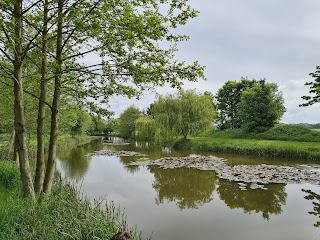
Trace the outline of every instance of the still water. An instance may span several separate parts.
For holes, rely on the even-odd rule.
[[[301,184],[273,184],[265,185],[269,190],[240,190],[236,182],[220,179],[216,175],[214,171],[202,171],[194,169],[161,169],[156,166],[126,166],[129,162],[139,159],[140,157],[91,156],[87,157],[88,153],[103,149],[136,151],[149,155],[150,160],[166,156],[187,156],[200,153],[184,151],[173,152],[147,149],[148,147],[137,144],[119,146],[103,144],[100,140],[91,143],[60,154],[57,166],[62,175],[75,181],[76,186],[81,186],[82,191],[92,199],[102,198],[114,201],[116,205],[124,207],[129,225],[136,225],[146,239],[152,235],[152,239],[159,240],[195,240],[199,239],[218,240],[320,240],[320,228],[315,226],[320,219],[320,211],[314,209],[320,201],[304,199],[308,194],[301,189],[311,190],[314,195],[320,199],[320,189],[319,185]],[[309,162],[304,162],[300,160],[273,159],[210,153],[216,156],[228,159],[230,165],[243,164],[266,164],[289,165],[306,164],[318,169],[320,165],[315,165]]]

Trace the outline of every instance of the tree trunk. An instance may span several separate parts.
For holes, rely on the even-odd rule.
[[[23,195],[30,198],[35,199],[33,184],[30,169],[28,157],[27,143],[26,138],[26,130],[25,121],[23,100],[22,73],[22,59],[23,55],[22,44],[22,0],[16,0],[14,7],[14,13],[15,35],[15,47],[14,70],[14,94],[15,98],[14,109],[14,117],[16,137],[16,147],[18,151],[21,176],[23,191]]]
[[[38,108],[37,131],[37,161],[35,181],[35,192],[38,194],[42,192],[45,173],[44,148],[44,144],[45,138],[44,140],[45,117],[45,102],[46,98],[48,81],[47,76],[47,51],[48,47],[47,38],[48,4],[48,0],[45,0],[44,7],[43,27],[42,38],[42,56],[41,79],[41,86],[39,104]]]
[[[48,157],[48,161],[43,190],[44,193],[50,193],[54,180],[55,175],[56,155],[57,146],[58,130],[58,113],[60,104],[61,86],[61,79],[62,57],[62,42],[63,38],[62,33],[62,28],[63,20],[62,22],[63,12],[63,0],[58,0],[58,18],[57,35],[56,64],[55,81],[55,85],[53,102],[52,107],[51,124],[50,139]]]

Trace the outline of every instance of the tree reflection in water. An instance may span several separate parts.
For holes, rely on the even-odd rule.
[[[165,200],[171,201],[176,203],[180,210],[185,209],[193,209],[203,205],[213,200],[213,193],[215,189],[216,183],[216,175],[214,171],[202,171],[195,169],[188,169],[184,168],[174,169],[162,169],[158,167],[154,166],[148,166],[150,172],[154,174],[155,179],[153,183],[153,188],[157,191],[158,195],[156,201],[157,205],[164,203]]]
[[[319,219],[320,217],[320,195],[310,190],[302,189],[302,191],[308,194],[308,195],[304,197],[305,199],[310,200],[312,201],[313,205],[313,211],[307,212],[310,214],[318,217]],[[320,227],[320,221],[318,221],[313,225],[316,227]]]
[[[138,157],[127,156],[123,157],[119,157],[120,162],[122,163],[124,168],[130,173],[133,174],[139,171],[140,169],[140,167],[139,166],[129,165],[128,164],[133,161],[137,161],[137,160],[142,157]]]
[[[261,213],[263,218],[269,220],[270,218],[270,214],[274,214],[277,215],[282,213],[282,206],[285,205],[287,195],[285,191],[285,184],[271,184],[267,185],[268,190],[263,190],[257,189],[253,190],[249,189],[244,191],[240,189],[237,182],[221,179],[219,181],[219,186],[217,190],[219,192],[221,200],[223,200],[227,206],[229,206],[231,209],[240,208],[244,210],[244,213],[248,213],[252,212]]]
[[[101,150],[103,147],[101,140],[96,140],[87,144],[76,147],[72,149],[59,154],[59,158],[65,172],[67,177],[78,181],[82,179],[87,171],[89,166],[90,157],[87,156],[88,153],[91,153],[97,150]]]

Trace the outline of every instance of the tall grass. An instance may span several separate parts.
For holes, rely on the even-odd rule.
[[[92,204],[88,199],[79,196],[79,192],[71,185],[58,180],[55,184],[51,195],[42,197],[37,204],[33,203],[27,199],[22,198],[19,190],[18,185],[9,191],[9,190],[0,185],[0,239],[18,240],[23,239],[89,239],[110,239],[117,231],[129,231],[134,239],[141,239],[141,234],[137,233],[136,228],[129,228],[125,220],[123,212],[112,204],[106,204],[105,201],[96,201]]]
[[[193,138],[188,141],[181,141],[174,146],[180,146],[180,149],[189,149],[198,151],[215,152],[221,152],[241,154],[261,156],[271,157],[292,158],[302,159],[309,160],[320,160],[320,147],[319,143],[309,142],[282,141],[270,140],[237,139],[203,137],[196,137],[198,138]]]

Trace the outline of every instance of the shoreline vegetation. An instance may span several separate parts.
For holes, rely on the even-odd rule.
[[[174,148],[179,149],[184,149],[207,152],[215,152],[232,153],[244,155],[251,155],[269,157],[294,158],[308,160],[320,160],[320,132],[305,128],[297,125],[280,124],[275,127],[263,133],[247,134],[240,129],[234,130],[214,131],[206,133],[203,136],[193,137],[187,140],[179,140],[174,144]]]
[[[141,234],[137,232],[135,227],[128,227],[123,211],[120,207],[116,207],[112,202],[108,203],[104,199],[91,201],[87,198],[71,184],[59,178],[55,181],[51,195],[39,197],[37,204],[30,199],[22,197],[20,175],[19,169],[15,162],[11,161],[0,161],[0,239],[99,239],[108,240],[116,233],[120,231],[128,231],[134,239],[141,239]],[[81,145],[85,144],[98,138],[87,136],[82,136],[74,138],[67,136],[60,136],[59,147],[58,151],[63,151]]]

